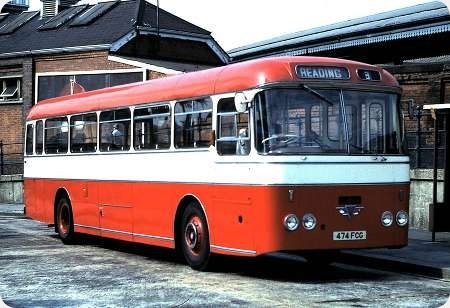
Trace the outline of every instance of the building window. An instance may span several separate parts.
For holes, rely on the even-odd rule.
[[[29,6],[29,0],[12,0],[7,3],[7,4],[16,5],[25,6]]]
[[[21,85],[21,79],[17,77],[10,77],[8,78],[0,78],[0,103],[3,102],[18,101],[22,100]]]
[[[43,100],[60,96],[69,95],[119,85],[136,82],[145,80],[144,79],[142,71],[138,72],[110,73],[86,74],[66,75],[38,76],[38,86],[37,101]]]

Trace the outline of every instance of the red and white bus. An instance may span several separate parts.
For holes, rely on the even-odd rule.
[[[177,249],[191,267],[205,270],[212,254],[254,256],[280,251],[311,253],[351,248],[400,247],[407,245],[409,188],[409,157],[405,155],[399,109],[401,89],[392,75],[378,67],[346,60],[312,57],[282,57],[255,60],[202,71],[46,100],[33,107],[27,118],[25,156],[25,210],[28,217],[53,225],[64,243],[72,242],[77,232]]]

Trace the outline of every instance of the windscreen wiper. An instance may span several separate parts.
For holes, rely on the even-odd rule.
[[[302,84],[301,87],[308,92],[322,100],[326,102],[331,106],[332,106],[336,103],[334,103],[330,100],[321,94],[317,91],[304,84]]]

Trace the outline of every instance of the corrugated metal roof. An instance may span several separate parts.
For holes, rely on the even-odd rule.
[[[442,32],[449,32],[450,24],[450,15],[447,7],[442,2],[436,1],[401,9],[337,23],[308,30],[293,33],[233,49],[227,53],[232,57],[242,57],[248,55],[261,53],[273,55],[299,55],[321,51],[375,43]],[[428,23],[431,26],[423,27],[417,27]]]

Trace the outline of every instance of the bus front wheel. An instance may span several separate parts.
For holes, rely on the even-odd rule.
[[[56,228],[60,238],[61,238],[62,242],[66,244],[70,244],[74,243],[75,239],[74,229],[73,216],[71,205],[67,197],[61,197],[57,203],[56,214]]]
[[[180,233],[179,235],[181,248],[184,258],[190,267],[196,270],[205,271],[208,267],[210,259],[210,251],[209,232],[206,220],[205,215],[197,202],[193,202],[187,206],[182,215]]]

